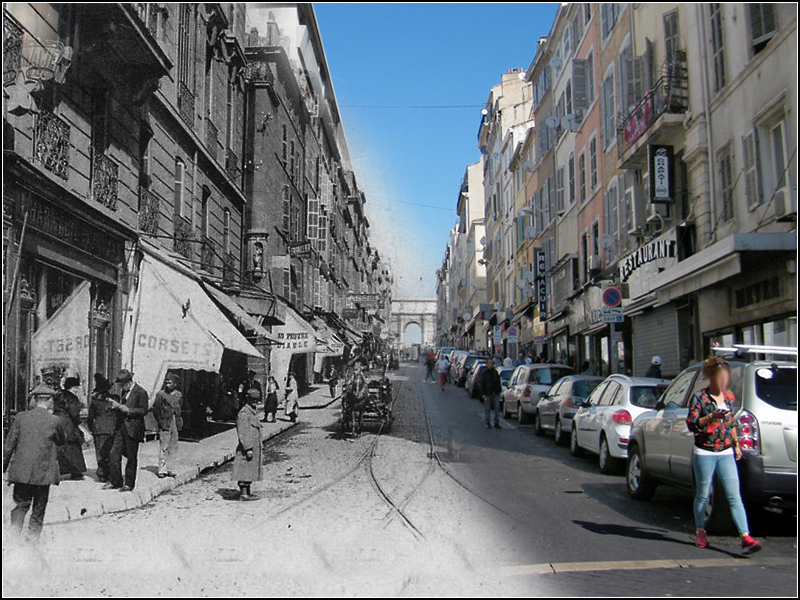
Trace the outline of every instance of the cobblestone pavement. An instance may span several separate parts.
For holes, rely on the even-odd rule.
[[[3,540],[3,579],[5,595],[148,595],[152,596],[383,595],[794,595],[796,584],[796,537],[790,532],[770,538],[758,559],[733,561],[734,538],[716,538],[717,552],[703,552],[690,545],[684,525],[686,496],[666,492],[666,501],[647,506],[641,515],[626,507],[616,479],[600,475],[585,462],[560,461],[564,450],[507,421],[501,431],[484,431],[479,404],[458,389],[424,385],[419,369],[407,365],[393,375],[397,398],[393,428],[378,437],[374,426],[357,439],[342,439],[337,430],[338,404],[301,414],[301,425],[265,444],[264,480],[253,487],[260,500],[247,503],[237,501],[228,465],[181,487],[136,510],[47,527],[38,546],[18,546]],[[677,567],[678,561],[705,560],[704,566]],[[633,558],[649,562],[634,570]]]

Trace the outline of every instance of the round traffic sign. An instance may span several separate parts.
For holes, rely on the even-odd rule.
[[[518,331],[516,327],[514,326],[512,326],[508,328],[507,333],[508,336],[516,336],[518,333]]]
[[[609,287],[603,291],[602,300],[605,306],[612,307],[616,307],[620,306],[622,298],[621,293],[619,289],[615,287]]]

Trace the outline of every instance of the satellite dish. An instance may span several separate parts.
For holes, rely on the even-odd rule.
[[[518,76],[520,80],[523,80],[523,82],[526,78],[526,73],[524,72],[520,72]]]
[[[463,315],[464,320],[467,321],[471,320],[472,316],[469,312],[465,312]]]
[[[480,243],[482,246],[486,246],[488,243],[488,241],[486,237],[485,236],[480,239]]]
[[[546,118],[544,122],[545,122],[545,124],[548,128],[553,129],[557,127],[559,123],[558,117],[551,115]]]
[[[598,244],[601,248],[606,249],[610,249],[613,245],[613,238],[609,235],[605,234],[598,237]]]
[[[532,298],[534,294],[534,290],[532,288],[528,287],[523,292],[524,297],[528,298]]]
[[[563,117],[561,121],[561,125],[565,130],[573,132],[577,130],[578,126],[578,120],[576,114],[568,114]]]
[[[517,287],[521,290],[525,288],[526,286],[526,282],[523,280],[521,280],[517,282]]]
[[[524,234],[526,238],[531,239],[535,237],[536,231],[534,227],[528,227],[524,229]]]
[[[481,110],[481,114],[484,116],[487,116],[488,114],[488,110],[484,108],[484,109]]]
[[[517,212],[517,216],[527,216],[532,214],[533,213],[532,209],[529,205],[525,205],[518,209]]]
[[[534,282],[536,277],[534,272],[530,271],[525,273],[525,280],[529,283],[530,283]]]
[[[562,61],[560,57],[556,56],[549,61],[548,66],[555,69],[559,69],[561,67]]]

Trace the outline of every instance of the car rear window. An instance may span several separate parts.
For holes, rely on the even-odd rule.
[[[501,381],[509,381],[511,378],[514,372],[515,371],[511,369],[507,369],[500,372],[500,377]]]
[[[532,375],[529,381],[536,384],[552,386],[557,381],[563,377],[573,374],[573,370],[569,368],[551,367],[544,367],[532,369]]]
[[[574,381],[572,388],[572,393],[573,397],[584,399],[588,398],[590,394],[602,381]]]
[[[481,360],[486,361],[486,359],[482,359],[482,357],[474,356],[469,356],[465,358],[464,363],[462,366],[462,368],[468,369],[477,361]]]
[[[654,386],[636,386],[630,388],[630,399],[632,405],[642,408],[654,409],[658,400],[665,390],[666,386],[662,387]]]
[[[765,367],[756,369],[755,378],[755,387],[757,396],[771,406],[780,409],[797,411],[797,368],[782,368],[774,369]]]

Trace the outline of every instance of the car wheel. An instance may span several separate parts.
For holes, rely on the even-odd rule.
[[[507,409],[507,404],[504,400],[502,403],[502,414],[504,418],[508,419],[510,416],[510,414]]]
[[[724,489],[720,479],[716,477],[714,477],[706,504],[704,521],[706,530],[717,535],[725,535],[734,533],[736,530],[729,504],[728,504]]]
[[[565,435],[563,430],[563,426],[560,418],[556,416],[555,433],[555,442],[559,445],[565,445],[568,441]]]
[[[534,416],[534,431],[535,435],[540,436],[544,436],[545,432],[542,426],[541,417],[539,411],[537,410]]]
[[[529,417],[523,410],[521,405],[519,405],[517,411],[517,415],[518,423],[521,424],[528,424],[530,421]]]
[[[577,428],[573,420],[573,426],[570,438],[570,449],[571,455],[575,457],[579,457],[583,456],[584,452],[582,448],[578,444],[578,439]]]
[[[619,461],[611,456],[608,441],[605,435],[602,435],[601,438],[598,455],[599,469],[602,474],[612,474],[618,471],[619,465]]]
[[[647,472],[638,445],[635,445],[629,448],[629,452],[626,473],[626,484],[628,495],[632,498],[638,500],[650,500],[656,492],[657,485]]]

